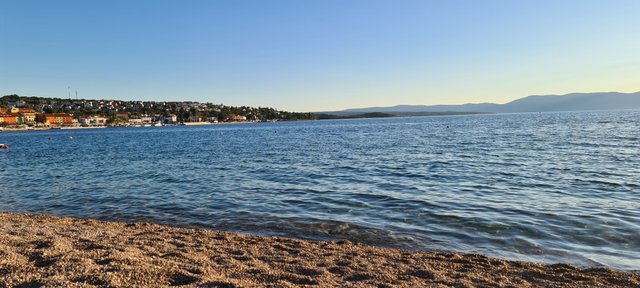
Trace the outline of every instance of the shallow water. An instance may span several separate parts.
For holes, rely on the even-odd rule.
[[[11,146],[10,150],[0,151],[0,210],[41,213],[126,221],[142,220],[178,226],[202,227],[259,234],[292,236],[313,239],[347,239],[376,245],[415,249],[471,252],[512,259],[553,263],[562,262],[588,266],[606,265],[614,268],[640,270],[640,111],[529,114],[422,117],[175,127],[127,128],[17,132],[0,132],[0,142]]]

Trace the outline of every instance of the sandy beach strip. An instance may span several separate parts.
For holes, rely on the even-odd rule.
[[[563,264],[549,265],[509,261],[468,254],[432,252],[412,252],[376,247],[344,241],[334,242],[301,240],[278,237],[253,236],[200,229],[187,229],[144,223],[105,222],[96,220],[10,213],[0,213],[0,287],[160,287],[173,286],[196,287],[640,287],[640,275],[601,268],[582,269]]]

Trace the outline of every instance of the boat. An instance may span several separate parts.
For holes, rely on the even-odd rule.
[[[9,149],[9,146],[5,144],[0,144],[0,149],[6,150],[4,149]]]

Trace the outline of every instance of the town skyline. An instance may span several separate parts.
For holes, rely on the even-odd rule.
[[[160,101],[130,101],[107,99],[69,99],[11,95],[0,96],[0,128],[15,129],[21,130],[39,128],[65,127],[69,128],[78,127],[135,126],[158,126],[173,125],[204,124],[224,122],[245,122],[309,120],[318,118],[313,114],[282,111],[267,107],[231,106],[222,104],[204,103],[189,101],[168,102]]]

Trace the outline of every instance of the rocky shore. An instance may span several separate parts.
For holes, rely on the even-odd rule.
[[[434,252],[407,252],[402,250],[381,248],[344,241],[336,242],[310,241],[277,237],[254,236],[197,229],[185,229],[153,224],[109,222],[86,219],[7,213],[0,213],[0,287],[157,287],[174,286],[197,287],[482,287],[640,287],[640,275],[602,268],[578,268],[563,264],[547,265],[490,258],[478,255]]]

